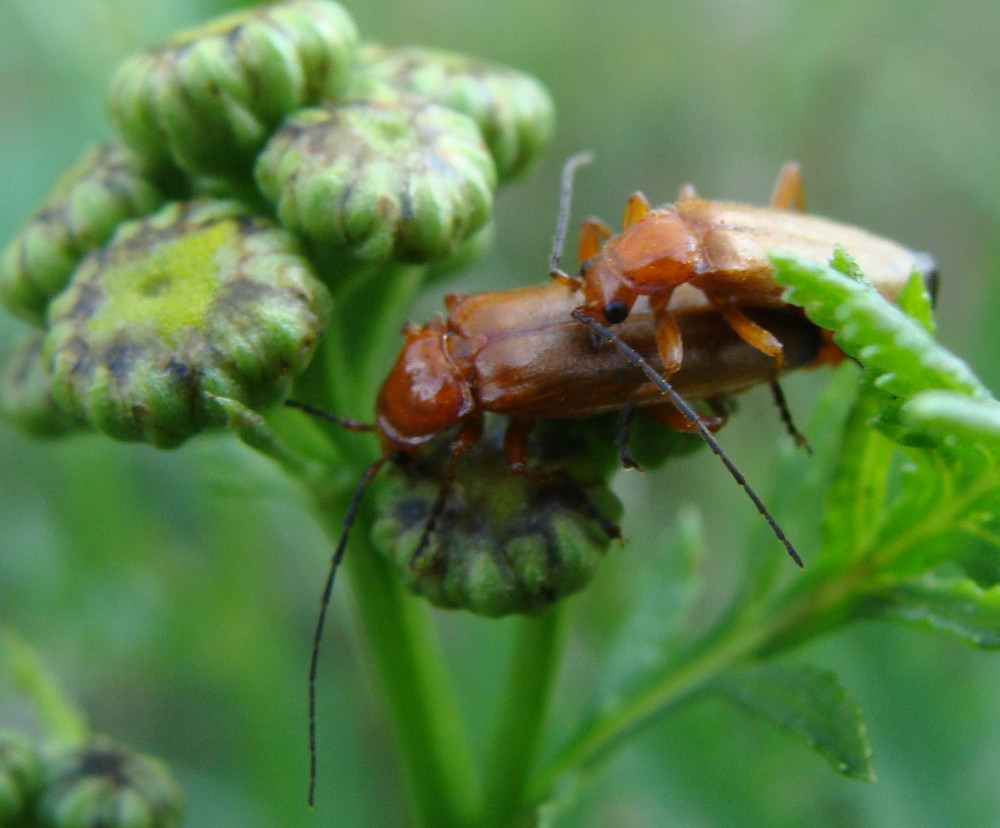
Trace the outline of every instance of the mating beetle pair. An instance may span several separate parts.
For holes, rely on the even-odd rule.
[[[682,188],[677,202],[653,209],[638,192],[628,200],[621,234],[613,235],[596,218],[584,221],[579,241],[580,274],[572,277],[558,267],[566,232],[574,170],[587,156],[571,157],[564,169],[559,221],[549,267],[553,284],[446,299],[447,317],[404,328],[405,342],[377,397],[375,425],[363,425],[326,416],[352,429],[377,431],[383,452],[365,471],[349,507],[327,577],[314,639],[310,672],[311,802],[315,779],[315,677],[323,625],[332,587],[362,495],[384,463],[412,461],[430,439],[454,430],[448,464],[410,564],[418,567],[444,508],[461,457],[481,438],[486,413],[508,416],[503,452],[512,473],[532,478],[526,446],[536,419],[582,418],[619,409],[627,422],[634,407],[642,407],[671,428],[699,432],[746,492],[794,561],[801,566],[800,555],[711,434],[725,421],[723,415],[695,413],[684,398],[713,401],[766,381],[773,387],[780,372],[836,359],[837,350],[827,335],[782,300],[767,253],[776,248],[825,264],[839,246],[848,252],[881,294],[892,301],[912,274],[918,272],[933,295],[937,275],[930,257],[855,227],[803,213],[804,198],[798,165],[788,164],[781,170],[769,208],[700,199],[690,185]]]

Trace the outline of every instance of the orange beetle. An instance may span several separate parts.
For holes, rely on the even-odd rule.
[[[913,271],[919,272],[933,293],[937,277],[932,257],[866,231],[822,217],[797,212],[805,209],[800,167],[794,161],[783,166],[774,189],[770,208],[701,199],[690,185],[681,188],[676,203],[653,208],[642,193],[636,192],[627,201],[621,234],[613,235],[599,219],[589,218],[582,225],[579,244],[580,274],[574,278],[558,268],[558,254],[553,255],[550,270],[555,279],[584,293],[583,314],[614,326],[627,318],[639,296],[646,296],[654,316],[659,354],[668,378],[684,363],[683,338],[669,305],[674,291],[684,283],[699,288],[744,341],[781,363],[782,344],[745,312],[748,307],[783,307],[782,288],[774,282],[768,251],[781,250],[824,264],[830,260],[836,245],[846,250],[882,295],[892,301]],[[585,158],[578,155],[566,165],[581,163]]]

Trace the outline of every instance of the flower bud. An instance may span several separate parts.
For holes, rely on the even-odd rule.
[[[0,731],[0,825],[7,826],[30,825],[28,814],[42,787],[42,766],[35,749],[30,740],[21,734],[9,731]]]
[[[494,164],[474,122],[462,114],[415,97],[399,95],[393,99],[357,100],[297,112],[277,131],[258,160],[256,174],[261,191],[276,204],[281,223],[311,239],[319,247],[345,248],[360,260],[381,262],[391,259],[414,262],[436,259],[448,254],[489,219],[496,180]]]
[[[164,200],[159,188],[147,178],[133,154],[117,143],[109,143],[92,149],[72,168],[64,174],[52,192],[5,250],[0,261],[0,295],[8,310],[34,324],[42,324],[49,300],[64,288],[75,266],[85,254],[105,243],[121,221],[145,215],[157,209]]]
[[[45,788],[37,807],[39,823],[47,828],[169,828],[180,824],[183,796],[167,766],[155,757],[137,754],[104,740],[96,740],[93,744],[65,752],[48,763]]]
[[[145,440],[159,447],[175,446],[204,428],[224,425],[229,417],[216,398],[232,398],[254,409],[279,401],[311,358],[329,311],[330,297],[292,236],[230,202],[200,201],[169,205],[152,217],[122,225],[109,244],[87,256],[77,269],[67,289],[51,304],[44,353],[49,362],[53,400],[73,417],[118,440]]]
[[[84,424],[76,421],[55,403],[51,394],[51,380],[42,351],[45,336],[44,332],[38,332],[22,342],[20,346],[7,356],[0,374],[0,416],[28,433],[38,437],[58,436],[80,427]]]
[[[396,470],[381,493],[380,515],[373,529],[375,542],[400,571],[409,588],[439,607],[467,609],[477,614],[496,617],[514,613],[537,613],[588,584],[618,528],[612,521],[620,516],[620,505],[602,478],[579,481],[566,472],[557,458],[568,459],[567,448],[577,443],[567,429],[566,440],[551,431],[532,440],[532,462],[531,469],[541,474],[537,480],[515,475],[507,468],[500,431],[494,429],[462,457],[444,509],[419,559],[413,560],[448,463],[448,439],[437,441],[416,463]],[[552,437],[548,448],[541,444]]]
[[[504,66],[474,59],[464,55],[419,47],[395,48],[380,44],[364,44],[359,53],[358,68],[352,81],[351,92],[362,96],[375,95],[386,88],[416,94],[470,116],[478,125],[495,162],[499,179],[505,181],[522,173],[550,143],[554,126],[554,105],[545,88],[533,77]]]
[[[171,159],[191,175],[224,175],[245,172],[274,127],[291,111],[339,94],[346,84],[356,56],[357,31],[347,11],[331,0],[294,0],[249,8],[186,31],[122,64],[112,80],[109,103],[113,118],[126,144],[155,164]]]

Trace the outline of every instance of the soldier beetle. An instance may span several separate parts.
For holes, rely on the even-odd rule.
[[[614,235],[597,217],[584,220],[579,239],[580,274],[572,277],[558,267],[565,229],[561,227],[550,263],[550,276],[584,294],[583,314],[612,326],[624,322],[640,295],[646,297],[655,319],[659,355],[668,377],[683,363],[683,338],[670,309],[671,297],[681,284],[699,288],[743,340],[780,363],[783,357],[781,343],[745,313],[747,307],[784,307],[782,288],[774,282],[768,252],[779,249],[823,264],[829,261],[837,245],[846,251],[883,296],[892,301],[913,272],[919,272],[933,293],[937,277],[932,258],[856,227],[806,213],[800,166],[793,161],[783,166],[774,187],[770,208],[701,199],[691,185],[681,187],[677,202],[653,208],[642,192],[636,192],[627,200],[621,233]],[[564,191],[570,189],[573,169],[590,159],[586,153],[572,157],[566,164]]]
[[[826,260],[838,244],[855,256],[882,294],[893,299],[915,268],[933,288],[934,271],[930,258],[855,228],[825,219],[791,213],[782,208],[804,205],[798,166],[785,165],[769,209],[698,199],[690,186],[682,189],[678,204],[652,209],[640,194],[629,199],[623,233],[613,237],[595,218],[584,222],[579,249],[582,263],[579,276],[569,276],[558,268],[566,233],[574,170],[590,157],[581,153],[564,166],[558,225],[548,269],[558,283],[505,291],[445,298],[447,316],[404,328],[405,342],[378,395],[375,425],[344,420],[300,402],[287,403],[347,428],[377,432],[383,453],[364,470],[347,510],[325,583],[312,646],[309,677],[310,806],[314,800],[316,772],[316,674],[323,627],[334,583],[363,495],[385,462],[405,463],[418,455],[425,442],[453,430],[448,467],[412,561],[417,566],[443,509],[460,458],[479,440],[487,412],[509,417],[503,449],[511,472],[532,477],[525,446],[534,420],[546,418],[579,418],[642,406],[669,427],[698,432],[748,496],[796,564],[803,562],[769,511],[713,437],[725,418],[696,412],[685,399],[715,401],[764,382],[773,384],[781,372],[824,362],[825,334],[779,298],[781,289],[772,281],[767,249],[780,248]]]

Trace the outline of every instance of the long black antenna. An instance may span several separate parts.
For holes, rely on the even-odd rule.
[[[339,426],[347,430],[359,432],[373,432],[377,430],[376,425],[338,416],[320,408],[304,402],[288,399],[283,403],[288,407],[304,411],[312,416]]]
[[[572,311],[573,318],[588,326],[605,341],[614,345],[622,354],[643,371],[647,378],[667,396],[671,402],[691,424],[710,448],[721,460],[734,479],[744,490],[757,510],[768,524],[776,538],[782,543],[788,554],[799,567],[803,567],[803,561],[775,519],[709,430],[694,411],[666,379],[661,376],[643,357],[609,329],[578,308]]]
[[[309,780],[307,801],[310,808],[314,806],[317,774],[317,761],[316,714],[317,698],[316,685],[318,661],[327,612],[337,572],[345,552],[350,531],[356,518],[364,494],[378,472],[390,456],[384,455],[373,462],[365,469],[353,495],[342,523],[341,534],[331,560],[321,600],[321,606],[313,636],[308,681]]]

